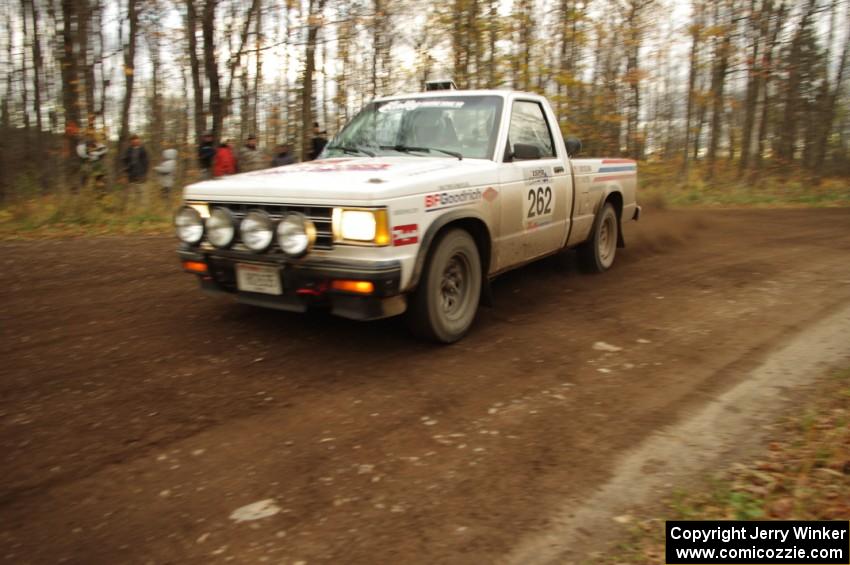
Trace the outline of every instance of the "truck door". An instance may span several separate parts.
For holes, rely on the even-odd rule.
[[[504,163],[501,169],[501,223],[498,268],[502,269],[556,250],[564,245],[568,227],[572,193],[572,180],[564,161],[558,157],[553,131],[542,103],[538,101],[517,99],[512,104]]]

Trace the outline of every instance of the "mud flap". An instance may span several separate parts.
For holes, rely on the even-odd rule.
[[[618,224],[618,228],[617,245],[618,248],[623,248],[625,247],[625,243],[623,235],[622,226],[620,218],[617,219]]]
[[[624,248],[625,244],[622,229],[621,219],[618,218],[618,235],[617,248]],[[634,221],[638,221],[640,218],[642,210],[641,206],[636,206],[632,219]]]
[[[494,307],[494,298],[489,278],[485,276],[482,282],[481,291],[479,302],[480,305],[488,307]]]

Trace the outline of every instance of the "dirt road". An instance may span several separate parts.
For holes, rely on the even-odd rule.
[[[788,337],[850,299],[850,209],[650,213],[629,231],[614,270],[599,276],[578,275],[569,256],[549,259],[502,277],[494,283],[495,307],[483,309],[472,334],[454,347],[437,347],[415,342],[397,320],[363,324],[318,315],[302,316],[251,308],[200,294],[192,277],[179,272],[171,238],[108,238],[0,244],[0,559],[15,563],[68,561],[78,563],[339,562],[482,563],[501,559],[528,536],[545,529],[567,499],[580,501],[606,480],[621,453],[729,388]],[[242,521],[237,509],[261,501],[268,517]]]

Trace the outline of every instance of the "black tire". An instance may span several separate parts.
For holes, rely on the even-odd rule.
[[[578,257],[582,269],[588,272],[599,273],[608,270],[612,265],[616,255],[619,225],[613,204],[606,202],[595,218],[589,239],[578,247]]]
[[[454,343],[465,335],[475,319],[481,295],[482,279],[480,256],[475,242],[467,231],[460,229],[452,229],[441,236],[434,244],[425,263],[421,280],[409,304],[407,320],[411,331],[420,337],[442,343]]]

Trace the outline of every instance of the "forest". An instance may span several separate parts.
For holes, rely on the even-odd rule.
[[[688,182],[696,178],[707,187],[729,177],[756,184],[766,178],[799,178],[808,187],[850,175],[850,97],[847,89],[850,43],[850,2],[835,0],[587,0],[450,0],[433,3],[399,0],[11,0],[0,5],[0,203],[5,207],[52,195],[74,198],[86,185],[77,148],[88,141],[102,145],[106,190],[127,207],[122,158],[132,134],[139,135],[154,165],[166,148],[178,149],[177,179],[183,184],[198,177],[197,143],[206,130],[217,140],[233,139],[237,146],[254,133],[263,152],[287,142],[298,158],[305,158],[316,121],[331,138],[362,105],[377,96],[421,90],[424,80],[450,77],[463,89],[510,88],[546,94],[555,107],[563,134],[581,138],[586,155],[630,157],[663,169],[668,178]]]

